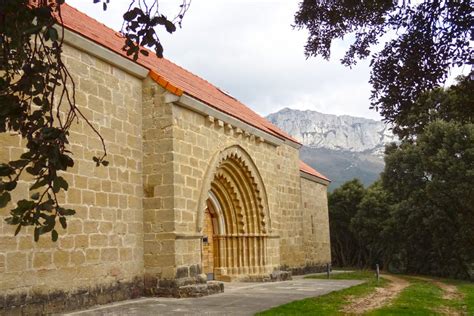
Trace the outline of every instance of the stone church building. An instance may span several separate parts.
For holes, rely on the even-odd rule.
[[[296,274],[319,270],[330,262],[330,252],[327,197],[329,179],[299,160],[300,143],[264,119],[233,97],[199,77],[165,59],[158,59],[153,53],[134,62],[122,52],[123,39],[119,34],[71,7],[64,4],[63,13],[65,29],[64,59],[75,80],[77,104],[104,137],[110,163],[109,167],[96,167],[91,158],[101,151],[101,142],[84,122],[76,123],[71,132],[71,148],[76,165],[64,176],[71,185],[62,198],[66,206],[78,212],[69,219],[67,230],[59,229],[59,240],[53,243],[47,234],[35,244],[30,226],[14,238],[14,228],[3,221],[12,205],[0,210],[0,310],[52,312],[76,308],[146,295],[167,295],[171,296],[202,295],[222,290],[220,283],[206,280],[232,281],[236,280],[267,281],[287,275],[283,270]],[[0,134],[0,161],[5,162],[20,157],[23,142],[15,135]],[[13,200],[29,195],[29,183],[23,182],[14,192]]]

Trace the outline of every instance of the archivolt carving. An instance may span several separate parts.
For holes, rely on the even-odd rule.
[[[234,145],[223,150],[215,154],[210,163],[204,178],[197,210],[197,232],[202,232],[204,213],[206,206],[206,202],[211,191],[219,201],[219,203],[223,203],[222,208],[227,211],[224,213],[225,228],[218,228],[221,233],[238,235],[245,234],[267,234],[271,232],[271,225],[268,207],[267,197],[264,184],[256,166],[247,152],[238,145]]]
[[[256,275],[268,273],[271,268],[268,264],[267,249],[267,239],[270,232],[270,221],[267,198],[263,181],[254,163],[248,154],[240,146],[232,146],[216,154],[211,161],[205,176],[199,203],[197,228],[198,232],[202,231],[205,210],[207,206],[214,217],[213,225],[214,269],[215,277],[219,279],[238,277],[245,275]]]

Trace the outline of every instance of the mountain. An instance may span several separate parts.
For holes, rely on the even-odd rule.
[[[377,179],[384,166],[383,155],[385,145],[391,142],[398,141],[387,125],[380,121],[344,115],[340,116],[312,111],[300,111],[286,108],[267,116],[268,120],[301,142],[304,146],[301,151],[301,159],[327,176],[332,180],[330,190],[353,178],[359,178],[365,185],[369,185]]]

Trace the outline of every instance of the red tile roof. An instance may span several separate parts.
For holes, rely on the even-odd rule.
[[[179,96],[185,93],[201,101],[218,110],[244,122],[280,139],[286,139],[299,144],[299,142],[283,131],[259,115],[239,101],[223,92],[212,84],[164,58],[158,58],[154,53],[150,53],[149,56],[140,55],[136,63],[150,70],[150,77],[166,89],[172,93]],[[64,27],[128,59],[133,60],[122,49],[124,42],[123,36],[119,33],[72,7],[64,3],[61,9]],[[326,177],[302,162],[300,162],[300,169],[304,172],[322,179],[329,181]]]
[[[302,161],[300,160],[299,165],[300,167],[300,171],[311,175],[326,181],[330,181],[328,178],[317,171]]]
[[[203,102],[216,109],[242,121],[280,139],[286,139],[299,144],[295,139],[269,122],[240,102],[224,93],[219,89],[205,80],[197,76],[164,58],[158,58],[153,52],[147,56],[141,55],[136,62],[151,71],[151,75],[155,81],[159,78],[157,82],[174,94],[181,95],[183,92]],[[124,45],[123,37],[117,32],[111,29],[74,8],[66,4],[62,8],[63,23],[66,28],[87,38],[102,46],[107,48],[122,56],[131,60],[122,49]]]

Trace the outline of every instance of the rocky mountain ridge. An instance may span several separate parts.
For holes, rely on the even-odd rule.
[[[340,116],[308,110],[304,111],[285,108],[268,116],[268,120],[298,140],[304,145],[300,152],[301,159],[317,170],[329,177],[332,181],[329,189],[331,190],[339,186],[343,183],[354,178],[358,178],[367,186],[377,180],[384,167],[383,156],[385,145],[398,140],[387,125],[380,121],[345,115]]]
[[[340,116],[322,113],[308,110],[304,111],[286,108],[267,116],[268,120],[291,135],[307,147],[316,148],[323,148],[333,150],[340,150],[359,153],[366,152],[372,153],[378,156],[383,156],[383,150],[385,145],[398,139],[392,133],[387,125],[380,121],[365,118],[355,117],[344,115]]]

